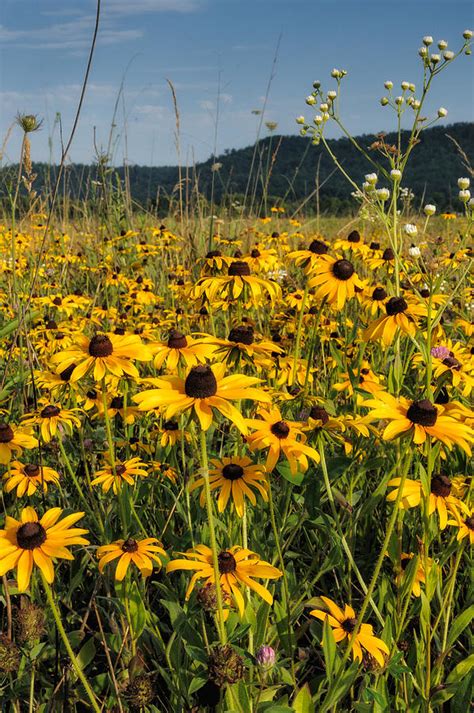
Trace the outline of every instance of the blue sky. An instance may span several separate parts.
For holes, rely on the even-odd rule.
[[[209,157],[215,144],[217,96],[220,92],[216,151],[253,144],[260,118],[251,111],[262,108],[267,86],[272,79],[264,120],[278,122],[278,133],[296,133],[295,116],[312,114],[304,102],[314,79],[321,79],[326,89],[332,88],[331,70],[334,66],[348,70],[341,107],[347,125],[354,134],[392,129],[393,116],[379,105],[384,81],[421,83],[421,64],[417,53],[423,34],[447,40],[452,50],[460,46],[462,31],[473,26],[473,3],[469,0],[256,0],[104,0],[98,43],[81,120],[69,159],[88,163],[94,157],[94,126],[96,146],[106,149],[114,106],[123,77],[125,87],[119,103],[113,138],[114,163],[121,163],[126,152],[130,163],[162,165],[176,163],[173,104],[166,77],[175,85],[181,119],[181,150],[183,162],[192,163]],[[64,137],[68,136],[79,95],[94,20],[95,0],[1,0],[0,19],[0,144],[6,135],[17,111],[40,114],[45,119],[42,131],[33,136],[33,158],[39,160],[58,159],[61,148],[56,113],[61,115]],[[445,123],[473,119],[472,57],[461,57],[439,77],[427,109],[432,112],[442,105],[450,111]],[[5,144],[3,162],[17,161],[21,135],[14,127]],[[279,47],[272,77],[272,67],[278,43]]]

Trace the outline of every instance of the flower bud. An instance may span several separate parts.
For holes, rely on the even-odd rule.
[[[433,43],[433,37],[431,36],[425,36],[424,38],[423,36],[423,41],[424,45],[429,46]]]
[[[421,104],[421,102],[420,101],[415,99],[412,105],[415,110],[418,110],[420,108]]]
[[[415,246],[411,246],[408,251],[409,255],[412,257],[417,258],[421,256],[421,252],[419,247]]]
[[[317,81],[314,81],[312,86],[313,86],[314,89],[319,89],[321,85],[321,82],[319,80],[315,80]]]
[[[432,204],[428,204],[424,206],[424,211],[425,215],[430,216],[434,215],[436,212],[436,206]]]
[[[331,77],[335,78],[339,78],[342,76],[340,70],[339,70],[335,68],[331,70]]]
[[[304,128],[300,129],[299,134],[299,135],[305,137],[307,133],[307,129]]]
[[[417,235],[418,231],[416,225],[412,224],[406,224],[404,227],[404,231],[407,236],[413,237]]]
[[[448,45],[448,42],[445,40],[441,40],[438,42],[438,46],[439,50],[443,50],[447,49]]]
[[[378,179],[378,177],[376,173],[365,174],[365,181],[366,181],[370,184],[374,185],[377,183]]]
[[[256,653],[256,659],[258,664],[263,668],[268,670],[275,664],[276,658],[276,653],[274,649],[270,646],[262,645]]]
[[[430,58],[431,63],[434,65],[436,65],[441,59],[440,55],[438,54],[432,54]]]
[[[329,108],[329,105],[327,103],[323,103],[320,105],[320,109],[322,113],[327,112]]]
[[[392,169],[390,173],[390,175],[393,181],[399,181],[401,178],[402,174],[400,170],[396,169]]]
[[[466,177],[460,177],[457,182],[459,189],[464,190],[468,189],[470,185],[470,179]]]
[[[297,117],[296,118],[296,123],[302,125],[305,123],[305,117],[301,115]]]
[[[444,57],[445,61],[450,61],[454,59],[454,52],[450,51],[445,51],[443,54],[443,59]]]
[[[337,92],[333,90],[327,93],[327,99],[331,101],[333,101],[337,96]]]
[[[446,108],[442,107],[440,107],[437,112],[439,118],[443,118],[447,116],[448,114],[448,112]]]
[[[410,83],[409,88],[410,91],[413,92],[415,91],[415,87],[416,88],[414,83]]]
[[[471,39],[473,34],[473,33],[471,30],[467,29],[463,32],[463,38],[467,40]]]
[[[323,117],[320,115],[316,115],[313,120],[314,122],[314,124],[319,125],[323,123]]]
[[[469,190],[460,190],[458,196],[460,201],[464,203],[466,203],[470,200],[471,196],[471,195]]]
[[[399,106],[401,106],[404,102],[404,97],[402,96],[397,96],[395,99],[395,104]]]
[[[310,95],[306,97],[306,101],[305,99],[307,105],[314,105],[316,102],[316,100],[314,96]]]
[[[428,50],[427,47],[423,46],[419,48],[418,53],[420,57],[425,58],[426,58],[428,54]]]
[[[393,82],[391,81],[386,81],[384,82],[384,86],[387,90],[391,90],[393,87]]]
[[[329,113],[325,112],[324,112],[322,116],[324,121],[328,121],[330,118],[330,117]]]
[[[376,194],[379,199],[380,200],[384,202],[385,201],[390,197],[390,191],[386,188],[381,188],[376,191]]]
[[[402,81],[401,86],[402,90],[404,91],[408,90],[410,85],[409,82],[405,81]]]
[[[384,106],[388,105],[389,103],[389,98],[387,97],[382,97],[380,100],[381,105]]]

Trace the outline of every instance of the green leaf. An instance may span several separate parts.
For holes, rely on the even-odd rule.
[[[93,637],[90,637],[84,644],[81,648],[77,656],[77,659],[81,669],[85,669],[92,661],[96,654],[96,649],[95,642]]]
[[[357,675],[359,667],[355,661],[344,673],[343,675],[339,677],[338,682],[331,694],[326,701],[327,708],[334,706],[346,695],[353,683]]]
[[[323,623],[323,632],[322,645],[326,668],[328,679],[332,678],[336,653],[336,643],[332,629],[327,618]]]
[[[146,608],[143,602],[136,582],[134,582],[130,588],[128,595],[128,599],[132,629],[135,638],[138,639],[142,633],[146,623],[146,617],[147,615]]]
[[[315,713],[315,707],[313,702],[308,684],[305,684],[299,691],[296,696],[293,702],[293,710],[297,713]]]
[[[447,639],[447,643],[448,647],[452,646],[457,640],[460,636],[464,630],[471,622],[474,616],[474,605],[472,605],[459,615],[452,623],[450,627]]]
[[[188,689],[188,695],[190,696],[194,693],[200,689],[206,684],[208,680],[207,677],[195,677],[191,682]]]
[[[277,469],[280,475],[286,480],[293,485],[299,486],[303,481],[305,474],[299,471],[294,475],[291,474],[290,467],[286,461],[278,465]]]
[[[474,667],[474,654],[472,654],[462,661],[451,671],[446,680],[447,684],[460,682]]]

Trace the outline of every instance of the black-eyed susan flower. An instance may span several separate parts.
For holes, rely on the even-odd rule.
[[[161,409],[167,419],[171,418],[180,413],[193,410],[198,418],[202,429],[206,430],[212,425],[214,408],[236,425],[242,433],[246,433],[247,429],[244,418],[241,413],[230,401],[245,399],[269,403],[272,397],[254,386],[261,383],[260,379],[239,374],[225,376],[225,364],[210,365],[193,366],[184,380],[173,375],[151,380],[158,388],[147,390],[135,396],[134,400],[141,410]]]
[[[18,427],[12,423],[0,422],[0,464],[8,464],[13,454],[21,455],[23,449],[31,449],[38,446],[38,441],[34,436],[30,435],[30,429],[27,429],[23,426]]]
[[[60,405],[42,401],[37,412],[33,414],[28,414],[23,422],[27,426],[35,425],[39,426],[42,439],[47,444],[59,433],[71,435],[74,426],[80,427],[81,423],[80,419],[77,415],[76,410],[69,409],[65,409]]]
[[[56,367],[56,372],[59,373],[72,364],[77,364],[70,377],[71,382],[77,381],[91,371],[96,382],[100,382],[108,373],[120,378],[125,374],[137,379],[139,375],[133,361],[150,361],[153,357],[151,351],[142,342],[138,335],[119,335],[111,333],[99,334],[94,335],[91,339],[82,335],[76,335],[75,344],[63,351],[52,356],[51,361]]]
[[[392,342],[399,330],[407,335],[415,336],[417,328],[417,318],[426,314],[426,306],[407,302],[402,296],[392,297],[385,303],[385,308],[386,314],[380,317],[370,324],[363,332],[363,338],[366,342],[380,339],[384,346],[389,346]]]
[[[273,302],[281,297],[281,287],[274,281],[252,275],[248,262],[241,260],[234,260],[228,267],[227,276],[202,277],[196,284],[195,291],[195,296],[199,298],[204,294],[211,303],[216,299],[229,300],[242,299],[246,302],[253,302],[258,305],[266,295]]]
[[[428,436],[440,441],[449,449],[456,445],[463,449],[467,454],[471,454],[470,444],[474,441],[474,431],[469,425],[456,419],[456,414],[447,415],[444,407],[438,404],[434,405],[427,399],[410,401],[402,396],[398,399],[385,392],[379,392],[375,398],[362,403],[366,407],[372,409],[367,416],[373,421],[378,419],[390,422],[385,427],[382,436],[383,440],[391,440],[403,434],[410,436],[416,445],[423,444]]]
[[[154,564],[161,568],[162,562],[159,556],[166,557],[166,553],[161,544],[156,538],[146,538],[142,540],[136,540],[132,538],[127,538],[126,540],[120,539],[110,544],[99,547],[96,554],[99,558],[99,572],[102,573],[106,565],[119,558],[115,573],[115,578],[118,582],[123,580],[131,563],[135,564],[144,578],[150,576],[153,570]]]
[[[416,570],[412,585],[412,594],[417,597],[420,597],[421,593],[421,584],[425,584],[426,580],[425,565],[424,558],[417,557]],[[416,556],[412,553],[408,554],[402,552],[399,571],[395,579],[396,587],[401,587],[404,581],[407,567],[411,561]],[[431,558],[427,558],[428,566],[428,576],[433,562]]]
[[[458,527],[458,532],[456,538],[457,541],[461,541],[466,538],[469,540],[471,546],[474,546],[474,511],[471,511],[467,516],[464,514],[462,515],[458,513],[453,519],[448,520],[448,525]]]
[[[48,483],[57,485],[60,477],[58,472],[49,467],[32,463],[23,464],[18,461],[13,461],[9,470],[2,476],[5,481],[4,488],[6,492],[10,492],[16,488],[16,493],[17,497],[30,496],[34,494],[38,489],[45,493],[48,491]]]
[[[218,492],[217,505],[219,512],[223,512],[231,498],[239,517],[243,517],[245,506],[246,497],[254,507],[256,503],[254,489],[259,492],[264,500],[268,501],[267,482],[263,467],[252,463],[251,459],[247,457],[224,457],[220,459],[211,459],[212,466],[209,470],[210,490]],[[190,493],[198,488],[202,488],[200,499],[201,506],[205,505],[204,479],[200,477],[189,486]]]
[[[114,468],[111,464],[106,464],[103,468],[95,473],[94,478],[91,482],[91,486],[101,486],[105,494],[112,488],[115,495],[121,490],[124,482],[130,485],[134,485],[136,477],[144,477],[148,476],[148,471],[145,463],[141,462],[139,456],[122,462],[116,460]]]
[[[328,255],[323,255],[315,265],[313,270],[310,275],[308,284],[310,288],[316,288],[316,298],[322,299],[325,298],[329,304],[340,310],[344,307],[346,301],[354,297],[356,288],[363,289],[363,284],[359,278],[352,263],[346,259],[333,257]]]
[[[448,522],[448,514],[456,516],[461,512],[469,513],[465,504],[451,493],[451,480],[447,475],[440,473],[432,475],[430,486],[429,506],[428,515],[438,513],[440,530],[444,530]],[[421,481],[406,479],[404,484],[399,507],[403,509],[407,509],[419,506],[423,498],[423,490]],[[395,488],[387,495],[387,501],[392,502],[396,501],[399,491],[401,478],[395,478],[388,481],[388,486]]]
[[[138,410],[132,403],[126,403],[124,398],[121,394],[116,394],[107,399],[108,403],[107,413],[110,418],[117,416],[121,418],[124,424],[129,425],[134,423],[138,415]],[[103,415],[104,409],[103,402],[98,404],[98,409],[99,415]]]
[[[163,421],[159,430],[161,435],[160,442],[161,447],[165,448],[169,446],[174,446],[175,444],[183,439],[189,441],[191,438],[190,434],[185,430],[179,428],[178,422],[172,419],[168,419]]]
[[[210,343],[200,340],[196,340],[173,328],[169,333],[167,341],[162,343],[150,343],[150,348],[154,355],[154,366],[160,370],[164,364],[171,372],[175,371],[180,363],[189,367],[195,366],[200,363],[204,363],[208,360],[212,358],[214,350]]]
[[[213,337],[209,337],[205,340],[214,346],[214,357],[233,364],[242,359],[257,366],[261,365],[263,358],[267,358],[275,354],[281,354],[284,350],[272,341],[262,340],[257,340],[253,326],[249,324],[242,324],[231,329],[227,339],[220,339]]]
[[[340,375],[342,380],[334,384],[333,387],[337,392],[345,392],[349,397],[353,395],[354,391],[354,386],[361,390],[375,395],[384,390],[384,386],[381,382],[384,377],[376,375],[369,362],[364,360],[360,369],[351,369],[351,379],[348,372],[344,372]]]
[[[343,611],[337,604],[327,597],[321,596],[320,598],[326,606],[328,612],[321,609],[314,609],[309,612],[311,616],[323,621],[327,620],[332,629],[334,639],[338,643],[351,636],[357,624],[357,619],[354,609],[350,606],[346,604]],[[384,641],[374,635],[372,625],[362,623],[355,637],[352,642],[352,655],[355,660],[362,661],[363,657],[362,649],[368,652],[377,662],[381,666],[385,666],[385,657],[389,655],[389,650]]]
[[[270,579],[276,579],[282,576],[282,572],[268,563],[260,559],[259,555],[249,550],[235,545],[229,549],[221,551],[218,555],[218,562],[220,578],[220,585],[224,594],[232,600],[242,617],[245,609],[245,602],[241,591],[242,587],[248,587],[269,604],[273,604],[273,597],[266,587],[254,580],[255,578]],[[215,584],[212,550],[205,545],[201,544],[185,553],[180,553],[185,559],[177,559],[169,562],[166,569],[167,573],[179,570],[194,571],[184,597],[188,600],[198,580],[205,579],[205,584]]]
[[[268,448],[266,467],[267,471],[271,473],[277,464],[282,453],[289,462],[291,475],[295,475],[299,471],[306,472],[309,466],[308,459],[309,458],[319,463],[320,457],[317,451],[306,444],[306,437],[302,430],[302,423],[284,420],[278,407],[274,407],[267,411],[262,409],[259,413],[261,419],[247,419],[247,424],[254,432],[247,437],[247,442],[251,450],[260,450]]]
[[[288,258],[295,261],[295,265],[303,267],[306,272],[309,272],[313,270],[321,256],[327,254],[329,249],[328,244],[319,238],[314,238],[306,249],[302,247],[295,251],[293,251],[288,254]]]
[[[40,569],[48,583],[52,583],[54,579],[54,572],[53,561],[57,559],[73,560],[74,558],[67,548],[75,544],[88,545],[89,541],[82,537],[88,530],[70,527],[84,516],[83,512],[71,514],[59,520],[63,510],[59,508],[51,508],[39,519],[35,509],[26,506],[22,511],[19,521],[7,516],[5,522],[5,529],[0,530],[0,576],[17,567],[17,585],[20,592],[26,591],[29,585],[32,571],[35,565]]]

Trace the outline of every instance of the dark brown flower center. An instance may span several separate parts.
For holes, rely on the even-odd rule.
[[[285,421],[281,420],[271,425],[270,429],[273,435],[280,439],[284,439],[287,438],[290,431],[290,427],[288,425]]]
[[[229,463],[224,466],[222,470],[222,476],[226,479],[233,481],[242,478],[244,474],[244,470],[241,466],[235,463]]]
[[[345,281],[350,279],[354,273],[354,268],[351,262],[344,259],[340,259],[335,262],[332,267],[332,272],[335,277],[340,280]]]
[[[0,423],[0,443],[7,443],[13,440],[14,436],[13,430],[8,424],[4,423]]]
[[[421,297],[426,298],[427,298],[430,296],[430,292],[429,289],[425,288],[420,291],[420,293]]]
[[[103,334],[98,334],[93,337],[90,342],[88,350],[90,355],[97,358],[102,357],[106,357],[111,355],[113,351],[113,346],[111,341],[107,335]]]
[[[380,243],[376,241],[372,241],[374,242],[371,242],[369,247],[370,247],[371,250],[379,250],[380,248]]]
[[[431,484],[431,491],[434,495],[439,496],[445,498],[449,496],[451,492],[451,482],[449,477],[445,475],[441,474],[437,474],[432,477]]]
[[[405,312],[408,307],[408,305],[404,298],[399,296],[400,297],[391,297],[388,301],[385,306],[386,312],[388,316],[393,316]]]
[[[123,409],[124,403],[124,397],[119,395],[112,398],[110,405],[110,408],[114,409],[119,410]]]
[[[60,410],[61,409],[56,406],[52,405],[47,405],[41,410],[40,415],[41,418],[51,418],[59,415],[60,414]]]
[[[384,300],[387,296],[387,294],[384,288],[380,287],[376,287],[373,291],[372,296],[372,300],[376,301],[380,301]]]
[[[419,401],[414,401],[407,410],[407,418],[413,423],[426,427],[430,427],[434,426],[437,420],[437,409],[429,400],[424,399]]]
[[[186,395],[191,398],[208,398],[214,396],[217,392],[217,383],[216,378],[209,365],[199,365],[191,369],[185,381],[185,386],[184,386]]]
[[[230,551],[221,551],[218,555],[218,562],[219,572],[222,574],[227,574],[235,571],[237,566],[236,560]]]
[[[94,390],[92,389],[87,391],[86,395],[88,399],[95,400],[97,397],[97,392]]]
[[[460,361],[453,356],[447,356],[449,357],[444,358],[442,362],[443,364],[447,366],[451,369],[458,371],[461,369],[461,365]]]
[[[123,475],[126,471],[126,466],[120,463],[119,463],[115,465],[115,472],[117,476],[119,476]]]
[[[394,260],[395,256],[394,251],[390,248],[386,248],[383,253],[381,258],[385,261],[389,261]]]
[[[317,406],[312,406],[310,413],[310,417],[316,420],[321,420],[324,426],[329,420],[329,416],[327,412],[323,407]]]
[[[56,306],[60,306],[62,303],[62,299],[59,297],[57,297],[53,299],[53,304]]]
[[[177,330],[176,329],[172,329],[169,334],[168,340],[167,344],[168,348],[181,349],[187,347],[187,341],[186,336]]]
[[[252,326],[248,325],[241,325],[234,328],[229,332],[228,340],[235,343],[241,343],[247,345],[251,345],[254,340],[254,331]]]
[[[474,530],[474,516],[470,516],[465,519],[464,523],[470,530]]]
[[[67,382],[69,381],[72,374],[75,368],[76,368],[76,364],[72,363],[74,364],[72,364],[62,371],[61,371],[59,375],[62,381]]]
[[[163,430],[170,431],[175,431],[179,430],[179,426],[177,422],[172,420],[165,420],[163,424]]]
[[[210,259],[215,257],[219,257],[222,256],[222,252],[219,250],[211,250],[206,254],[206,258]]]
[[[34,464],[28,464],[24,466],[23,471],[24,475],[28,477],[33,477],[31,478],[37,477],[40,473],[40,468],[38,465]]]
[[[17,543],[19,547],[25,550],[32,550],[42,545],[46,540],[46,531],[42,525],[38,522],[27,522],[19,527],[16,534]]]
[[[315,239],[310,243],[309,247],[309,251],[315,254],[322,255],[322,254],[326,254],[328,251],[328,247],[324,242],[317,239]]]
[[[357,619],[355,618],[349,618],[342,621],[341,625],[342,629],[347,633],[350,634],[353,632],[357,624]]]
[[[361,242],[360,241],[360,234],[356,229],[349,234],[347,238],[348,242],[355,243]]]
[[[259,250],[255,248],[254,250],[253,248],[250,254],[252,258],[256,258],[260,257],[261,254]]]
[[[228,268],[228,276],[248,276],[251,274],[249,265],[246,261],[237,260],[230,264]]]
[[[138,544],[136,540],[132,538],[128,538],[128,539],[124,541],[121,548],[123,552],[130,553],[136,552],[138,549]]]

